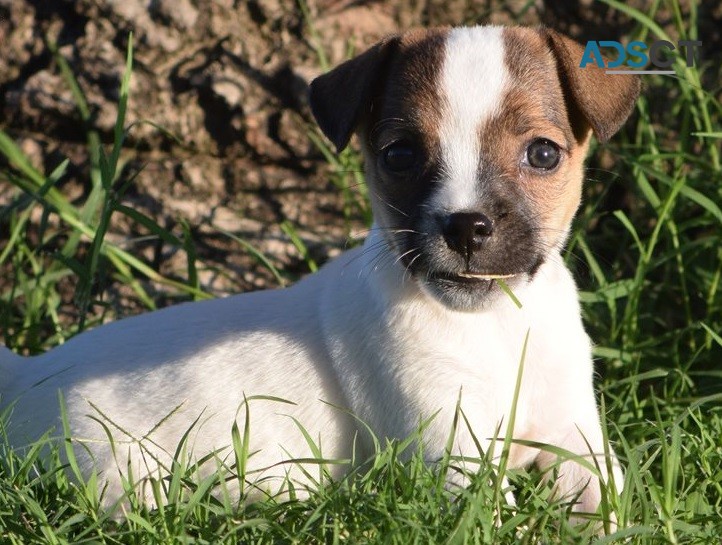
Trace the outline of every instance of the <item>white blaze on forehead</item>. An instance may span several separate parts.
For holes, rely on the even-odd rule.
[[[498,113],[508,77],[508,72],[505,63],[505,52],[502,27],[479,27],[454,29],[449,33],[445,46],[445,53],[441,75],[442,116],[439,131],[442,157],[441,186],[434,203],[450,212],[472,208],[477,196],[479,168],[483,160],[480,156],[479,129],[484,122]]]

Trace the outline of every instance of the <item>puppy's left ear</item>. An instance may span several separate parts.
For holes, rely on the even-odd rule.
[[[635,75],[619,74],[606,74],[604,69],[592,64],[580,68],[580,62],[584,54],[584,47],[575,41],[551,29],[543,28],[541,31],[557,60],[557,66],[575,136],[583,138],[590,127],[598,139],[603,142],[612,137],[630,115],[640,91],[639,77]]]
[[[397,36],[391,36],[378,43],[362,54],[344,63],[327,73],[316,78],[310,85],[309,99],[312,112],[319,126],[328,139],[333,143],[338,151],[342,151],[347,145],[364,114],[370,110],[374,94],[384,78],[384,73],[389,59],[399,40]]]

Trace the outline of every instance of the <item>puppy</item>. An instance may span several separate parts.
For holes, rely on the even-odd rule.
[[[629,115],[640,86],[634,76],[608,75],[595,67],[579,68],[583,47],[549,29],[483,27],[419,30],[390,37],[311,83],[310,103],[321,130],[340,151],[356,132],[362,145],[375,222],[364,245],[345,254],[290,288],[182,305],[112,323],[82,334],[41,356],[23,360],[4,349],[0,355],[0,395],[12,408],[8,432],[15,449],[21,449],[52,428],[54,438],[63,435],[57,391],[63,394],[75,451],[83,470],[97,469],[105,483],[104,502],[110,505],[123,495],[122,480],[129,470],[142,481],[168,466],[186,431],[188,447],[198,459],[211,452],[232,466],[231,427],[251,423],[246,479],[267,490],[287,476],[304,485],[319,470],[292,461],[315,457],[301,426],[318,445],[324,459],[349,459],[371,449],[367,426],[380,438],[405,438],[423,426],[424,453],[431,462],[443,457],[458,403],[470,425],[456,427],[452,455],[478,457],[477,439],[485,452],[506,431],[527,336],[513,435],[509,459],[509,468],[536,464],[543,469],[560,463],[553,451],[528,446],[530,441],[554,445],[597,464],[605,481],[608,467],[593,386],[590,342],[583,328],[575,284],[560,255],[581,196],[584,157],[593,133],[602,142],[614,134]],[[601,497],[600,479],[576,459],[566,459],[556,470],[555,493],[574,502],[577,511],[595,512]],[[621,471],[613,458],[616,487],[622,484]],[[502,289],[500,280],[513,292],[521,308]]]

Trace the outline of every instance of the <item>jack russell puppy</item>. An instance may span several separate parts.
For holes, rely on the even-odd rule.
[[[232,467],[231,427],[251,422],[246,479],[267,491],[287,476],[303,485],[309,482],[299,460],[314,457],[300,424],[321,448],[323,459],[348,459],[372,452],[367,428],[380,438],[406,438],[423,422],[424,455],[432,462],[443,457],[458,405],[469,422],[456,428],[452,455],[480,457],[475,438],[487,452],[496,437],[505,437],[527,334],[513,439],[507,467],[555,467],[557,497],[570,498],[576,511],[595,512],[608,468],[613,466],[617,489],[623,485],[618,463],[607,459],[594,390],[590,341],[583,327],[575,284],[560,255],[580,200],[585,158],[592,134],[605,142],[629,116],[640,88],[636,76],[608,75],[596,67],[579,68],[583,47],[550,29],[482,27],[417,30],[391,36],[312,82],[309,101],[321,130],[340,151],[356,133],[362,148],[375,221],[364,246],[347,252],[293,287],[182,305],[108,324],[80,335],[41,356],[26,359],[0,351],[0,393],[4,406],[12,405],[7,432],[14,448],[21,449],[53,427],[53,437],[63,436],[58,391],[62,392],[76,455],[83,471],[97,470],[106,486],[102,500],[109,506],[123,496],[122,480],[130,467],[135,478],[145,482],[169,464],[184,434],[196,460],[212,452]],[[548,449],[531,447],[527,441],[551,444],[598,465],[602,479],[577,459],[560,460]],[[519,309],[504,287],[522,303]],[[149,486],[144,500],[154,502]],[[337,475],[348,467],[334,466]]]

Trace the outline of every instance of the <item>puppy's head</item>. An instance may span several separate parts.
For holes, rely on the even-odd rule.
[[[357,131],[365,154],[366,172],[375,218],[396,257],[425,291],[455,310],[477,310],[499,291],[494,278],[506,278],[511,285],[531,279],[544,260],[563,245],[580,200],[584,158],[592,132],[602,141],[612,136],[629,115],[640,88],[636,76],[607,75],[597,67],[578,68],[584,49],[575,42],[549,29],[479,27],[414,31],[387,38],[360,55],[312,82],[309,101],[320,128],[340,151]]]

